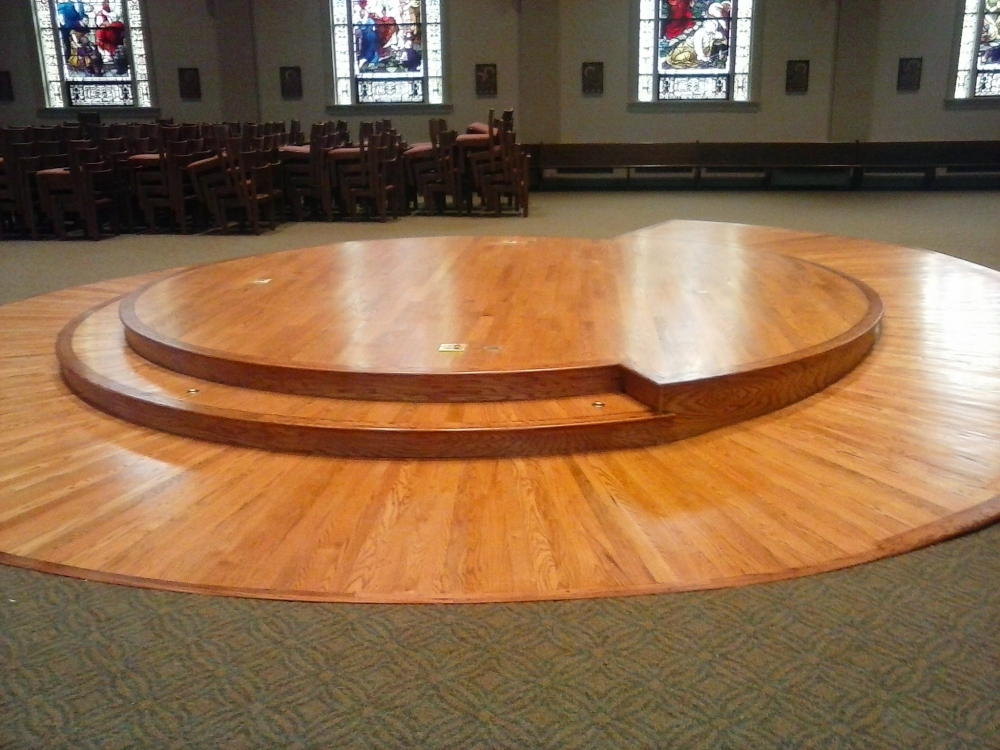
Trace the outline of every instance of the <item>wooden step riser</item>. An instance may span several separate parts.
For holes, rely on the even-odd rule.
[[[548,399],[622,391],[621,368],[616,364],[586,367],[528,371],[451,373],[384,373],[316,370],[287,366],[243,362],[166,344],[143,332],[144,327],[124,315],[126,322],[125,335],[130,348],[145,359],[167,369],[199,379],[250,389],[330,398],[380,401],[439,402],[498,401]]]

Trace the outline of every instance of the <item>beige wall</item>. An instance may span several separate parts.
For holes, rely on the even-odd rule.
[[[254,11],[262,119],[267,120],[300,120],[305,130],[311,122],[330,118],[347,119],[354,133],[361,119],[372,119],[372,115],[360,116],[328,115],[326,110],[332,91],[329,38],[327,33],[329,13],[327,0],[255,0]],[[518,15],[513,0],[453,0],[446,5],[445,26],[448,99],[455,111],[447,117],[453,126],[463,126],[469,122],[486,120],[488,108],[517,108],[519,87],[518,64]],[[498,97],[489,99],[476,98],[473,69],[477,63],[496,63],[498,67]],[[283,100],[280,94],[279,70],[280,66],[298,66],[302,68],[303,96],[297,100]],[[392,115],[393,124],[411,141],[426,140],[428,114],[407,116]],[[475,34],[470,31],[489,29],[490,34]],[[306,29],[319,30],[314,33],[306,33]]]
[[[883,0],[878,28],[877,57],[874,68],[874,87],[869,140],[971,140],[1000,138],[1000,109],[946,110],[945,100],[953,95],[953,75],[951,71],[957,39],[959,2],[955,0],[911,0],[906,3]],[[899,94],[895,89],[899,57],[923,57],[923,68],[920,92]]]
[[[758,111],[701,111],[684,105],[673,111],[631,112],[626,109],[632,95],[630,70],[632,51],[629,0],[562,0],[560,7],[561,93],[560,97],[561,142],[726,141],[762,140],[783,141],[811,141],[827,139],[837,4],[832,0],[770,0],[762,6],[757,26],[758,44],[769,53],[756,56]],[[809,59],[812,67],[809,93],[791,96],[784,93],[785,60]],[[603,60],[605,68],[605,94],[600,97],[584,97],[580,90],[581,63],[592,60]]]
[[[214,121],[222,119],[224,113],[221,105],[223,85],[219,64],[217,23],[212,14],[212,0],[173,0],[166,2],[146,1],[147,25],[150,31],[148,43],[157,103],[165,115],[172,116],[178,121]],[[9,104],[0,102],[0,124],[29,124],[40,120],[37,111],[45,106],[29,2],[25,0],[0,0],[0,46],[4,51],[4,62],[0,62],[0,69],[11,69],[15,88],[15,102]],[[202,97],[200,101],[186,102],[179,99],[178,67],[197,67],[200,71]],[[224,16],[218,22],[224,25],[228,22]]]
[[[223,82],[220,75],[216,27],[217,20],[224,25],[225,19],[214,19],[211,12],[212,6],[205,0],[173,0],[165,2],[147,0],[144,5],[150,37],[148,43],[151,49],[157,103],[166,115],[174,117],[177,122],[219,121],[223,119],[222,100]],[[195,67],[199,69],[202,97],[200,101],[182,101],[179,96],[178,67]]]
[[[871,127],[871,110],[876,63],[878,58],[878,5],[870,0],[841,0],[838,23],[830,127],[830,141],[867,140]]]
[[[545,142],[739,140],[797,141],[997,138],[1000,109],[947,109],[959,0],[758,0],[755,111],[707,111],[683,107],[647,112],[631,110],[631,0],[447,0],[445,17],[447,100],[454,109],[448,118],[454,127],[485,118],[488,109],[515,108],[521,140]],[[157,101],[163,113],[180,121],[237,119],[300,120],[304,125],[333,116],[327,112],[331,87],[328,0],[146,0]],[[32,123],[43,102],[28,0],[0,0],[0,42],[14,76],[16,102],[0,104],[0,123]],[[899,56],[924,58],[923,86],[917,94],[896,93],[894,80]],[[790,59],[810,59],[811,77],[809,93],[791,96],[784,91],[785,62]],[[495,99],[477,98],[474,89],[474,65],[494,61],[499,68],[499,93]],[[605,93],[597,97],[584,97],[580,90],[581,63],[602,60],[605,68]],[[177,88],[177,67],[199,67],[204,98],[199,102],[181,102]],[[281,99],[278,70],[282,66],[300,66],[304,75],[302,99]],[[425,139],[427,114],[392,117],[410,141]],[[353,130],[363,117],[348,117]]]
[[[36,122],[36,109],[44,104],[41,78],[38,68],[38,57],[29,3],[10,0],[0,0],[0,49],[4,50],[4,62],[0,62],[0,69],[11,70],[15,98],[14,102],[0,102],[0,124],[24,125]]]

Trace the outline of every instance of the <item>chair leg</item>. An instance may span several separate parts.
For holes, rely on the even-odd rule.
[[[183,196],[182,194],[179,198],[175,198],[173,202],[173,210],[176,217],[179,228],[182,235],[187,234],[187,220]]]
[[[88,238],[95,241],[100,239],[100,227],[97,216],[97,210],[94,205],[82,206],[82,212],[84,215],[85,230]]]
[[[61,201],[55,199],[52,206],[52,219],[57,235],[60,240],[67,240],[67,235],[65,225],[65,215]]]

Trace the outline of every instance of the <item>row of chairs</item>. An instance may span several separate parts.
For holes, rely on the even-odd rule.
[[[445,120],[437,118],[429,120],[429,141],[408,146],[395,133],[388,121],[363,124],[357,145],[349,143],[344,124],[314,124],[308,146],[282,148],[289,199],[295,218],[301,221],[310,209],[329,220],[337,213],[356,219],[360,201],[372,216],[384,220],[387,214],[398,215],[415,210],[427,213],[470,213],[477,208],[499,214],[506,209],[528,214],[528,165],[526,152],[516,140],[512,109],[495,118],[491,109],[487,122],[470,125],[462,135],[449,129]]]
[[[486,125],[472,125],[464,135],[448,129],[443,119],[430,123],[431,151],[428,159],[415,158],[412,169],[426,211],[436,213],[447,209],[449,196],[453,210],[469,212],[473,209],[473,198],[478,195],[481,208],[500,215],[505,205],[528,216],[528,156],[516,139],[512,110],[505,111],[500,118],[494,118],[492,109]]]
[[[221,128],[209,125],[160,122],[148,124],[96,125],[70,123],[60,126],[0,129],[0,236],[6,228],[19,228],[37,239],[47,219],[56,235],[66,237],[66,214],[74,214],[88,237],[98,238],[103,217],[115,233],[124,225],[134,230],[137,218],[144,217],[146,226],[155,226],[157,214],[168,208],[175,226],[186,233],[192,205],[197,210],[192,181],[183,170],[190,162],[216,154],[227,146],[232,133],[237,133],[241,151],[266,141],[268,150],[275,154],[278,146],[289,141],[283,123],[253,124],[228,124]]]
[[[354,143],[343,120],[313,124],[307,140],[296,120],[287,131],[284,123],[268,123],[80,125],[0,129],[0,230],[20,228],[36,239],[47,221],[56,235],[67,237],[67,219],[74,215],[88,237],[98,238],[104,225],[116,232],[167,224],[184,234],[200,225],[227,231],[236,217],[239,226],[259,232],[263,222],[273,228],[289,209],[298,221],[311,212],[330,220],[338,215],[356,220],[363,215],[382,220],[414,210],[470,212],[476,195],[481,209],[500,213],[504,206],[527,213],[526,159],[514,136],[512,111],[495,120],[491,110],[487,125],[472,125],[462,136],[448,130],[444,120],[430,120],[430,142],[409,146],[387,120],[363,123]]]

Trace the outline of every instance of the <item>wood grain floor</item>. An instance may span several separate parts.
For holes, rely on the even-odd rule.
[[[1000,274],[947,256],[854,239],[705,222],[670,222],[632,234],[633,247],[670,245],[715,254],[746,248],[816,263],[859,280],[876,290],[884,305],[881,339],[860,365],[827,389],[782,410],[670,444],[629,450],[474,460],[376,460],[273,453],[182,438],[121,422],[79,401],[61,380],[53,342],[74,316],[165,275],[117,280],[50,294],[0,308],[0,561],[97,580],[206,593],[326,601],[443,602],[522,600],[633,594],[739,585],[829,570],[913,549],[994,521],[1000,511]]]

